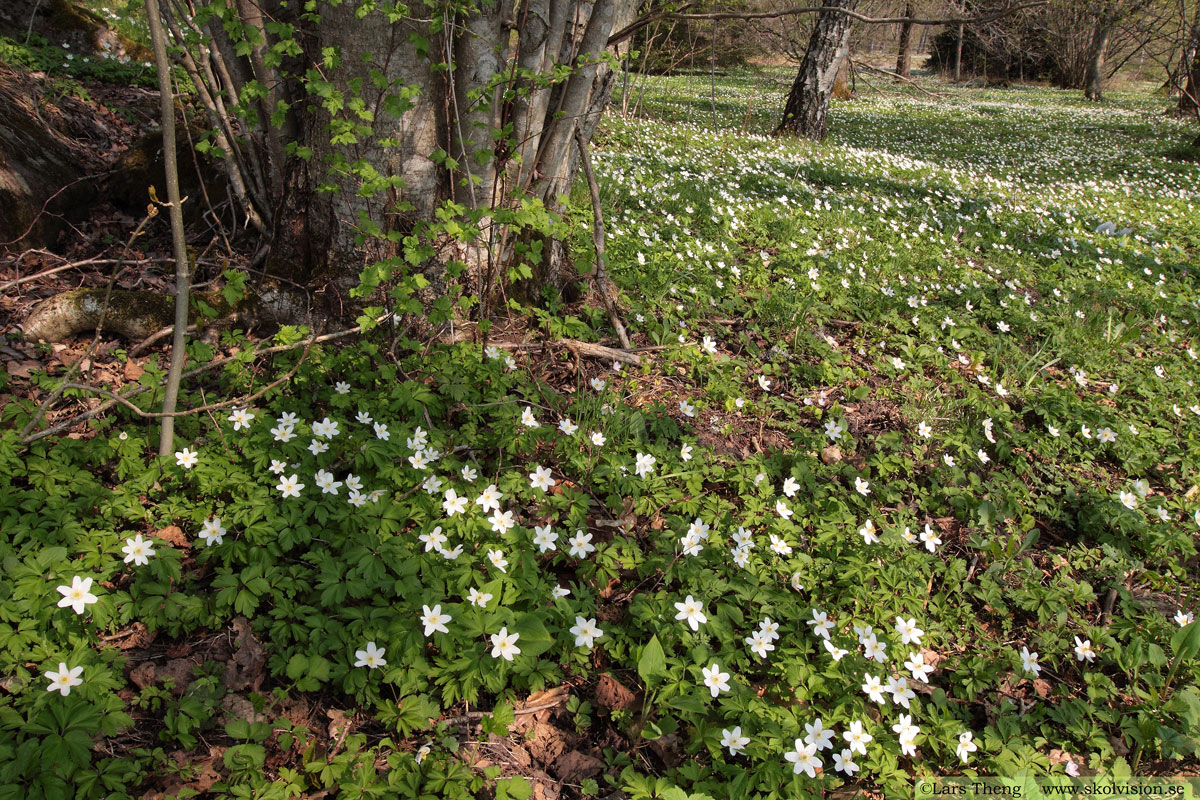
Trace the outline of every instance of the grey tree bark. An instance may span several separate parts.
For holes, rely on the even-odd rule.
[[[1177,108],[1181,114],[1194,115],[1200,113],[1200,46],[1193,45],[1186,54],[1188,67],[1183,81]]]
[[[959,82],[962,78],[962,53],[965,30],[964,24],[960,23],[957,29],[957,34],[954,67],[954,81]]]
[[[289,322],[356,316],[364,301],[350,296],[365,268],[403,276],[421,272],[430,284],[418,298],[426,311],[449,288],[449,264],[467,264],[457,279],[464,294],[479,294],[484,302],[490,288],[503,282],[520,234],[503,222],[502,209],[543,206],[555,215],[577,176],[579,161],[575,130],[589,142],[610,99],[615,76],[605,55],[612,30],[633,20],[637,0],[479,0],[410,15],[401,4],[319,0],[314,8],[282,0],[241,0],[208,4],[206,0],[166,0],[176,44],[188,47],[187,71],[205,87],[197,95],[221,137],[225,170],[239,173],[238,199],[269,233],[260,252],[266,277],[254,284],[250,318]],[[549,239],[531,284],[559,289],[575,279],[565,247]],[[436,226],[450,219],[480,234],[454,237]],[[253,41],[238,42],[230,32],[249,31]]]
[[[1185,115],[1200,115],[1200,2],[1196,7],[1195,14],[1188,28],[1188,38],[1181,57],[1181,71],[1183,75],[1180,85],[1180,94],[1178,104],[1179,113]]]
[[[848,53],[848,43],[853,21],[848,15],[825,9],[840,9],[853,10],[856,0],[824,0],[796,78],[789,93],[781,122],[775,132],[776,135],[794,135],[817,140],[825,139],[828,129],[828,111],[836,77]]]
[[[1084,81],[1084,94],[1086,99],[1095,102],[1102,102],[1103,84],[1103,69],[1108,42],[1112,31],[1112,25],[1105,17],[1098,17],[1095,23],[1086,58]]]
[[[483,212],[480,237],[465,249],[415,265],[439,288],[439,262],[451,258],[468,262],[477,289],[486,290],[502,271],[501,261],[513,253],[507,231],[494,228],[488,211],[532,196],[557,212],[559,196],[569,191],[579,164],[571,140],[577,123],[589,141],[612,90],[612,73],[602,57],[614,26],[632,20],[635,0],[483,0],[469,11],[444,9],[433,21],[391,16],[379,9],[364,14],[357,3],[319,3],[320,23],[311,27],[304,52],[263,80],[260,71],[273,69],[260,55],[280,42],[257,26],[263,41],[227,73],[248,75],[273,88],[272,101],[286,104],[296,153],[312,153],[308,158],[280,155],[269,124],[252,144],[267,175],[283,160],[282,203],[277,200],[266,270],[284,280],[314,289],[333,307],[341,308],[365,265],[398,259],[403,239],[416,235],[446,200]],[[257,13],[243,8],[253,5],[242,0],[236,6],[242,17],[304,22],[277,0]],[[548,259],[538,280],[560,285],[565,276],[553,255]],[[228,54],[232,48],[218,45],[213,51]]]
[[[911,44],[913,23],[907,21],[902,23],[899,37],[896,73],[902,77],[910,77],[911,71]],[[903,16],[907,18],[914,17],[915,9],[913,2],[906,2]]]
[[[165,33],[158,0],[146,0],[146,5],[160,91],[160,114],[162,130],[166,185],[168,196],[176,279],[176,292],[171,356],[162,409],[164,415],[160,430],[159,457],[167,457],[173,452],[174,416],[186,352],[185,347],[190,285],[189,262],[186,244],[179,178],[176,160],[175,125],[175,111]]]

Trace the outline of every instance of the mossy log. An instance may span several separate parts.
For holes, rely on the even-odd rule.
[[[86,331],[93,331],[102,326],[102,330],[137,343],[173,324],[175,298],[169,295],[148,291],[112,290],[105,311],[106,288],[89,288],[65,292],[46,299],[33,308],[22,327],[25,338],[35,341],[60,342]],[[232,307],[217,291],[198,293],[193,296],[218,312],[215,319],[192,316],[190,322],[217,328],[239,325],[247,327],[305,323],[311,322],[309,298],[306,292],[288,287],[269,286],[247,296]]]

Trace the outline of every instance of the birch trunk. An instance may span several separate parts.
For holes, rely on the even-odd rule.
[[[794,135],[821,141],[827,134],[827,119],[831,97],[837,75],[848,53],[848,42],[852,24],[851,18],[845,14],[824,10],[829,9],[853,10],[856,0],[826,0],[816,22],[796,78],[789,93],[781,122],[776,130],[776,135]]]

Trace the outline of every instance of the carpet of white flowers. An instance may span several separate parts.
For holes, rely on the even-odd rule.
[[[641,119],[607,118],[595,144],[611,264],[641,363],[581,358],[568,348],[521,346],[562,336],[612,344],[605,314],[589,306],[533,311],[521,342],[401,347],[393,360],[383,336],[310,349],[292,380],[250,405],[182,419],[175,459],[152,458],[153,428],[120,411],[94,423],[95,436],[43,440],[22,451],[10,431],[0,441],[0,557],[0,797],[131,797],[154,791],[269,798],[335,789],[343,797],[803,797],[834,789],[907,797],[919,775],[1194,774],[1200,721],[1197,533],[1200,529],[1197,265],[1200,261],[1200,168],[1163,155],[1193,133],[1161,115],[1162,98],[1118,93],[1103,107],[1047,89],[955,90],[945,99],[868,93],[833,108],[830,141],[817,145],[763,137],[782,98],[759,75],[721,79],[712,111],[706,80],[653,78]],[[297,364],[298,348],[257,372],[236,361],[189,403],[248,394]],[[586,194],[577,195],[578,261],[589,262]],[[507,753],[480,761],[480,742]]]

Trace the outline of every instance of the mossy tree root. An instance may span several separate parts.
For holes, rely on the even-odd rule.
[[[146,291],[112,290],[105,312],[105,288],[73,290],[56,295],[38,304],[24,322],[23,331],[28,339],[61,342],[82,332],[95,330],[102,325],[104,331],[114,333],[127,339],[140,341],[172,323],[174,300],[170,295]]]
[[[22,326],[26,339],[61,342],[81,333],[102,327],[104,332],[117,335],[134,342],[140,342],[174,323],[174,296],[150,291],[114,290],[109,294],[107,312],[105,308],[106,288],[90,288],[69,291],[48,298],[34,307]],[[193,315],[192,322],[223,327],[236,323],[249,327],[257,325],[303,324],[312,322],[308,292],[286,287],[262,287],[258,293],[249,295],[231,307],[218,291],[198,293],[194,296],[218,312],[216,320],[206,320]]]

